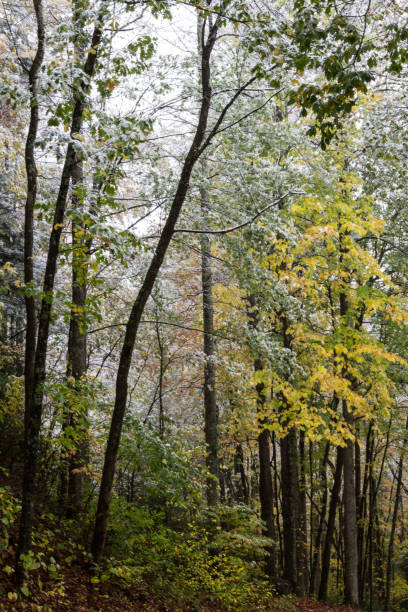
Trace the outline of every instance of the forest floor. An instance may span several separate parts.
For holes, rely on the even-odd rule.
[[[162,598],[158,599],[149,592],[148,584],[139,587],[125,589],[109,581],[96,587],[91,581],[91,574],[83,567],[75,565],[69,567],[59,565],[59,579],[54,581],[42,571],[37,573],[36,580],[30,583],[30,596],[16,602],[17,595],[11,576],[0,575],[0,612],[107,612],[228,612],[218,607],[208,605],[178,606],[169,599]],[[326,605],[308,598],[296,599],[292,595],[274,599],[269,607],[248,610],[247,612],[357,612],[347,607],[336,605]],[[235,612],[229,608],[229,612]],[[12,561],[11,556],[8,563]]]
[[[21,611],[50,612],[215,612],[222,612],[220,608],[203,605],[202,607],[178,606],[170,601],[160,601],[149,595],[148,590],[142,591],[131,589],[123,589],[108,583],[97,589],[91,584],[89,573],[75,571],[75,569],[64,568],[64,589],[60,592],[48,582],[46,588],[34,588],[29,597],[23,601],[10,601],[9,594],[14,592],[11,580],[0,585],[1,590],[0,599],[0,612],[17,612]],[[270,607],[257,609],[250,612],[353,612],[352,608],[336,605],[326,605],[308,598],[296,599],[289,597],[283,597],[275,600]]]

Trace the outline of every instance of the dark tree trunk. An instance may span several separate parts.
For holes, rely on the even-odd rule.
[[[327,502],[328,498],[327,481],[327,463],[329,458],[330,444],[328,441],[326,445],[320,468],[320,476],[322,489],[322,496],[319,522],[315,538],[310,580],[310,589],[311,595],[318,592],[319,576],[318,574],[321,548],[323,537],[323,532],[326,519]]]
[[[359,597],[359,601],[362,602],[362,596],[361,592],[363,589],[360,581],[361,571],[361,563],[362,559],[360,554],[359,543],[358,541],[360,524],[359,521],[359,512],[361,493],[361,454],[359,442],[360,434],[359,428],[359,424],[356,423],[356,438],[354,442],[355,487],[356,507],[357,535],[358,570],[357,575],[358,579]]]
[[[278,483],[277,449],[276,438],[274,431],[272,434],[272,462],[273,484],[273,496],[275,507],[274,511],[276,518],[276,522],[277,534],[279,542],[279,565],[283,568],[283,542],[282,531],[280,522],[281,510],[279,502],[280,502],[280,489]]]
[[[249,503],[249,494],[247,478],[245,472],[244,456],[242,444],[237,444],[234,459],[234,469],[235,473],[239,476],[240,480],[240,484],[237,497],[238,501],[247,504]]]
[[[166,369],[165,358],[165,351],[160,331],[159,316],[157,311],[156,316],[156,333],[159,351],[160,362],[159,367],[159,381],[158,388],[159,410],[159,434],[162,439],[164,436],[164,409],[163,394],[164,374]]]
[[[259,494],[261,509],[261,516],[264,527],[264,534],[274,542],[276,536],[275,532],[273,484],[271,472],[271,460],[269,435],[269,431],[266,426],[267,420],[265,413],[265,406],[266,400],[264,384],[260,382],[256,384],[256,391],[257,415],[259,428],[258,441],[259,473]],[[259,319],[255,295],[248,295],[249,308],[247,314],[250,328],[254,330],[257,327]],[[269,576],[274,577],[276,572],[276,561],[274,545],[267,548],[267,553],[265,566],[265,570]],[[263,370],[263,364],[261,359],[258,358],[254,360],[254,369],[255,373]]]
[[[309,576],[307,546],[307,520],[306,497],[306,476],[305,453],[305,435],[304,431],[300,431],[299,436],[299,460],[300,473],[299,486],[299,510],[298,533],[297,549],[298,569],[298,591],[301,595],[305,595],[308,591]]]
[[[283,532],[284,554],[284,578],[289,581],[296,592],[299,590],[298,561],[298,546],[300,503],[299,476],[298,475],[298,449],[296,432],[292,427],[288,433],[281,441],[281,479],[282,501]]]
[[[215,505],[218,499],[218,413],[216,395],[215,345],[214,334],[213,281],[211,263],[211,242],[207,234],[200,234],[201,248],[201,262],[203,329],[204,359],[204,382],[203,386],[204,404],[206,456],[206,465],[208,473],[206,485],[207,501],[209,506]],[[202,217],[205,223],[208,210],[208,195],[206,186],[201,184],[200,193],[200,201]],[[201,165],[203,173],[203,180],[207,178],[207,164],[204,159]]]
[[[269,430],[264,427],[265,423],[265,401],[264,386],[261,382],[256,385],[257,397],[258,418],[261,430],[258,436],[259,470],[259,492],[261,508],[261,518],[264,524],[264,534],[273,541],[272,546],[268,547],[265,568],[268,575],[272,577],[276,574],[275,537],[274,506],[273,487],[271,471],[271,462],[269,434]],[[255,360],[254,365],[255,372],[263,369],[261,360]]]
[[[186,197],[193,169],[213,131],[204,143],[211,98],[210,73],[210,60],[213,47],[215,43],[218,30],[218,20],[211,28],[207,40],[203,46],[201,68],[202,98],[199,119],[193,141],[185,159],[178,184],[169,213],[161,234],[154,254],[130,314],[127,324],[117,373],[115,402],[105,456],[91,549],[95,561],[99,564],[103,555],[106,536],[111,495],[117,456],[126,406],[129,371],[135,342],[141,318],[147,301],[150,295],[166,254],[169,245],[174,233],[176,224]]]
[[[391,529],[388,546],[386,573],[385,591],[384,612],[388,612],[390,604],[391,583],[392,577],[393,558],[395,534],[399,508],[401,501],[401,493],[404,461],[407,443],[408,418],[407,417],[406,426],[406,430],[404,439],[398,464],[398,468],[396,480],[396,488],[394,500],[394,505],[391,525]]]
[[[326,601],[328,593],[328,581],[330,570],[331,551],[335,529],[335,523],[337,508],[339,504],[339,499],[342,479],[343,461],[343,454],[342,450],[339,446],[337,449],[336,465],[333,486],[330,500],[328,518],[325,539],[322,556],[322,564],[321,577],[318,595],[319,600]]]
[[[309,491],[310,506],[309,521],[309,554],[310,576],[309,593],[312,594],[316,591],[314,586],[315,578],[319,571],[320,553],[320,549],[319,549],[316,569],[314,571],[314,546],[316,542],[315,529],[316,519],[318,515],[315,500],[314,462],[314,444],[310,439],[308,447],[309,473],[310,484]],[[327,490],[327,482],[326,484],[326,492]]]
[[[86,372],[87,368],[87,337],[84,320],[84,312],[86,304],[87,290],[87,244],[85,239],[76,235],[84,229],[82,223],[78,224],[73,220],[72,225],[72,305],[70,321],[68,344],[68,363],[67,374],[74,379],[74,385],[78,384]],[[69,425],[79,433],[80,441],[69,463],[68,492],[67,515],[71,518],[79,511],[83,493],[84,475],[89,455],[87,434],[87,414],[84,408],[82,413],[71,412],[69,416]],[[74,166],[72,174],[72,181],[73,195],[72,200],[73,208],[79,211],[83,210],[83,203],[76,189],[81,187],[83,180],[83,169],[81,161],[77,161]]]
[[[365,571],[364,538],[364,528],[367,509],[367,496],[370,466],[372,461],[372,446],[373,442],[371,432],[372,434],[372,422],[370,422],[367,433],[366,440],[364,473],[362,487],[358,500],[357,512],[358,534],[357,540],[358,542],[359,568],[359,587],[360,601],[362,604],[364,595]]]
[[[21,585],[24,573],[21,556],[29,551],[31,547],[34,508],[35,484],[37,469],[37,461],[42,413],[47,351],[54,285],[60,241],[63,225],[67,196],[72,172],[75,161],[75,150],[71,141],[68,145],[57,198],[49,243],[43,286],[44,297],[41,302],[35,358],[32,401],[26,421],[25,450],[22,501],[22,506],[19,537],[16,562],[16,582]],[[89,89],[89,79],[93,74],[99,47],[102,37],[101,17],[99,17],[94,32],[84,68],[84,73],[88,78],[79,85],[79,90],[76,94],[70,132],[71,136],[81,131],[83,121],[84,95]]]
[[[344,555],[345,559],[344,568],[345,588],[344,595],[345,603],[352,606],[358,607],[359,603],[358,572],[357,520],[355,477],[354,450],[354,443],[348,439],[346,445],[343,449],[344,491]],[[352,432],[354,420],[353,416],[347,408],[346,400],[343,400],[343,415]]]
[[[37,170],[35,156],[35,142],[37,135],[39,119],[38,92],[38,75],[44,58],[45,36],[42,0],[33,0],[37,26],[37,50],[29,72],[30,114],[30,120],[25,149],[25,164],[27,179],[27,192],[25,206],[24,235],[24,272],[25,294],[26,320],[25,347],[25,368],[24,372],[25,392],[25,434],[27,436],[33,390],[36,337],[36,314],[34,297],[30,289],[34,282],[33,269],[34,214],[37,191]]]

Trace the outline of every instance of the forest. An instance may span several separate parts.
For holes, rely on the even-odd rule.
[[[408,611],[408,8],[405,0],[1,0],[0,17],[0,611],[74,612],[181,611],[187,612]]]

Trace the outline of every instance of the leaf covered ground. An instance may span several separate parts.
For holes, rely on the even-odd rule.
[[[206,612],[234,612],[234,611],[206,605],[179,606],[173,601],[164,598],[158,599],[149,592],[149,585],[144,583],[127,589],[122,588],[109,582],[99,586],[92,585],[92,577],[86,568],[74,567],[61,567],[59,580],[52,582],[43,575],[44,582],[37,579],[31,590],[29,599],[15,601],[15,588],[11,579],[2,580],[0,595],[0,612],[18,612],[22,611],[49,612]],[[254,612],[353,612],[352,608],[336,605],[327,605],[308,598],[296,599],[289,596],[275,599],[268,607],[252,611]]]

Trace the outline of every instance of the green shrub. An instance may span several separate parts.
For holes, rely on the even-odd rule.
[[[408,583],[403,576],[397,574],[393,580],[391,590],[392,610],[395,610],[397,612],[402,611],[408,609]]]
[[[179,607],[187,603],[199,607],[206,603],[214,603],[222,609],[236,610],[258,608],[271,596],[267,579],[260,569],[266,541],[260,534],[262,526],[249,509],[243,507],[231,508],[222,506],[197,516],[196,520],[186,523],[183,531],[172,529],[166,523],[164,513],[153,512],[146,507],[135,506],[116,496],[112,501],[109,533],[110,551],[109,567],[98,577],[99,581],[109,575],[125,587],[135,583],[147,583],[156,596],[169,595]]]
[[[16,519],[21,507],[20,505],[8,486],[0,487],[0,554],[7,549],[9,542],[9,532]]]

